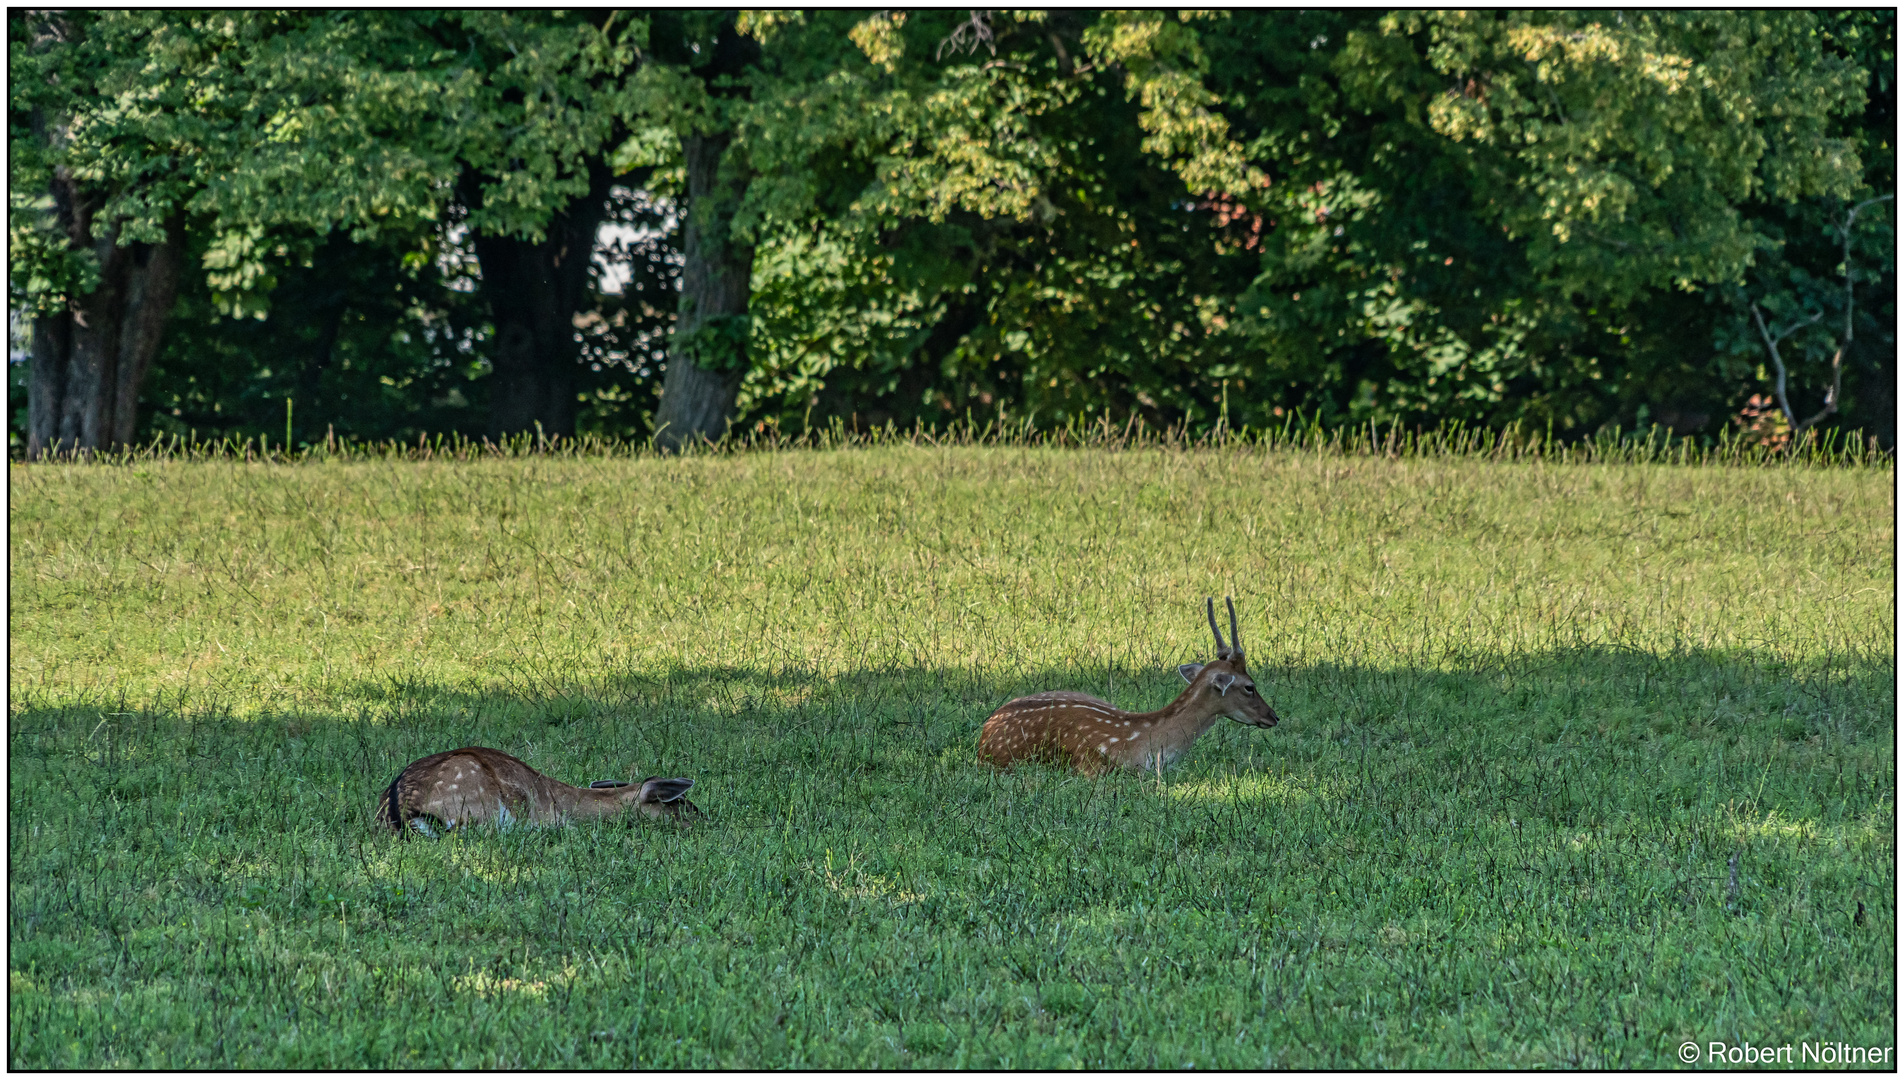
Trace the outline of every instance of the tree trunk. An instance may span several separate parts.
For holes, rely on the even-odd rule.
[[[37,315],[32,318],[28,402],[29,419],[26,455],[31,459],[58,452],[59,420],[71,350],[73,317],[70,311]]]
[[[667,450],[703,439],[718,439],[726,432],[748,361],[750,279],[755,250],[732,237],[731,224],[749,180],[736,162],[723,177],[720,167],[733,136],[727,133],[682,139],[688,182],[688,198],[679,317],[672,334],[661,402],[655,418],[657,444]]]
[[[590,264],[598,230],[605,219],[614,175],[604,159],[590,162],[590,191],[551,219],[541,243],[513,237],[477,235],[473,240],[481,270],[481,287],[490,306],[496,334],[492,347],[491,436],[498,439],[539,428],[545,436],[574,436],[579,348],[574,318],[586,303]]]
[[[123,305],[113,409],[112,446],[130,446],[137,436],[139,398],[144,381],[161,344],[164,325],[175,304],[182,269],[183,229],[181,220],[175,218],[167,224],[167,240],[157,245],[134,244],[121,295]]]
[[[55,219],[73,247],[92,247],[101,277],[93,292],[71,297],[67,310],[34,319],[29,395],[28,457],[112,450],[130,445],[136,435],[138,398],[146,375],[161,343],[163,328],[177,295],[183,243],[182,219],[175,215],[166,225],[166,239],[159,243],[118,244],[118,222],[96,232],[93,215],[99,204],[62,170],[53,181]]]

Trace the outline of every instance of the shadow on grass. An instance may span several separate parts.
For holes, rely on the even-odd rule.
[[[926,770],[972,768],[978,731],[988,713],[1010,698],[1045,689],[1082,689],[1136,712],[1161,707],[1182,688],[1174,672],[1058,668],[1001,675],[954,668],[859,669],[835,676],[712,665],[653,674],[612,674],[542,692],[458,688],[398,678],[352,686],[334,696],[348,705],[333,714],[290,710],[243,720],[214,700],[179,709],[125,703],[17,701],[8,723],[14,791],[39,785],[43,773],[97,776],[109,791],[183,789],[229,772],[355,788],[368,800],[407,761],[459,745],[493,745],[569,782],[648,771],[700,777],[709,798],[721,801],[712,779],[746,788],[759,776],[782,784],[851,774],[901,782]],[[1796,669],[1755,654],[1653,654],[1627,648],[1578,648],[1442,669],[1256,665],[1256,675],[1285,722],[1269,732],[1218,724],[1168,775],[1189,778],[1248,770],[1439,771],[1453,782],[1478,771],[1522,771],[1537,790],[1567,761],[1640,799],[1671,791],[1692,765],[1731,753],[1736,760],[1773,754],[1787,767],[1868,767],[1895,730],[1894,663],[1855,658]]]
[[[834,677],[709,666],[527,695],[398,682],[348,688],[332,713],[287,710],[242,720],[213,703],[179,709],[17,701],[9,722],[10,1061],[29,1067],[376,1067],[495,1064],[498,1044],[529,1066],[1112,1066],[1616,1065],[1661,1067],[1660,1037],[1709,1016],[1712,987],[1738,984],[1782,1025],[1819,1024],[1874,1042],[1894,1017],[1894,694],[1888,662],[1787,670],[1757,658],[1587,649],[1448,670],[1258,666],[1286,723],[1268,732],[1219,724],[1165,778],[1083,779],[1047,767],[997,773],[972,759],[978,724],[1004,699],[1042,688],[1086,689],[1132,709],[1158,706],[1177,692],[1174,673],[1054,668],[1002,677],[952,669],[859,670]],[[688,830],[631,822],[393,844],[370,823],[377,792],[410,759],[471,742],[499,747],[571,783],[640,770],[691,775],[711,822]],[[1520,971],[1509,1001],[1498,979]]]

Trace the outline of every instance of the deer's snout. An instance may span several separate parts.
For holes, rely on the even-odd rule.
[[[1262,710],[1262,715],[1255,715],[1253,711],[1247,712],[1241,710],[1227,714],[1229,718],[1240,724],[1262,728],[1270,728],[1276,726],[1280,719],[1273,709],[1268,707],[1267,703],[1263,703]]]

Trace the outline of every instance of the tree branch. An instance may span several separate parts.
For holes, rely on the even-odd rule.
[[[959,24],[939,45],[935,55],[935,61],[940,60],[948,49],[954,52],[974,52],[981,43],[988,48],[991,55],[996,56],[996,46],[993,29],[988,21],[990,10],[972,9],[966,22]]]
[[[1841,395],[1844,356],[1854,338],[1855,331],[1854,316],[1855,312],[1854,279],[1851,261],[1851,246],[1852,228],[1860,212],[1867,207],[1892,199],[1889,194],[1859,202],[1848,211],[1841,232],[1846,299],[1845,316],[1845,332],[1831,361],[1832,381],[1821,409],[1801,423],[1793,423],[1794,444],[1811,427],[1837,411]],[[1781,405],[1782,404],[1783,370],[1780,364]],[[1788,422],[1792,418],[1787,407]]]
[[[1832,413],[1836,411],[1841,388],[1842,370],[1842,360],[1845,350],[1843,344],[1834,354],[1832,361],[1832,384],[1826,395],[1823,407],[1800,425],[1794,425],[1794,438]]]
[[[1794,440],[1799,432],[1797,421],[1789,402],[1787,391],[1787,370],[1776,344],[1797,331],[1820,321],[1825,314],[1821,311],[1815,314],[1809,319],[1794,324],[1775,336],[1768,331],[1757,304],[1753,303],[1750,310],[1766,344],[1774,366],[1775,373],[1774,394],[1782,412],[1793,429]]]
[[[1867,200],[1855,205],[1848,213],[1841,234],[1843,246],[1843,262],[1846,285],[1846,329],[1843,341],[1843,347],[1848,347],[1854,335],[1853,316],[1853,280],[1851,272],[1850,253],[1851,229],[1859,213],[1866,207],[1892,199],[1893,195],[1888,194]]]

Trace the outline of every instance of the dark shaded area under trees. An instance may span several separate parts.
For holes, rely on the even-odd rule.
[[[167,435],[365,439],[591,433],[675,443],[738,428],[1064,420],[1082,414],[1173,426],[1379,423],[1521,425],[1569,438],[1653,424],[1707,438],[1751,420],[1759,438],[1790,437],[1775,400],[1776,365],[1786,366],[1792,417],[1895,441],[1894,12],[1426,13],[1251,11],[1203,20],[1066,10],[1035,18],[972,12],[296,13],[235,21],[216,12],[12,13],[12,308],[31,314],[31,362],[9,365],[11,452],[112,446]],[[155,107],[100,111],[136,87]]]

